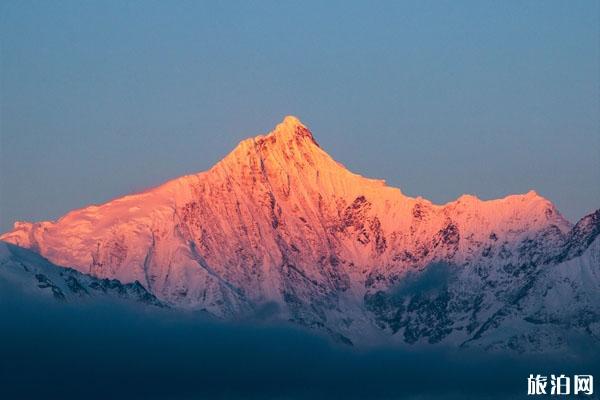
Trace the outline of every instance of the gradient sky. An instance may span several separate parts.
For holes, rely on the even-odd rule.
[[[383,178],[406,193],[444,203],[468,192],[487,199],[534,189],[554,202],[571,222],[600,206],[600,3],[596,1],[509,1],[322,2],[257,1],[153,2],[149,1],[47,2],[5,1],[0,4],[0,108],[0,232],[9,229],[15,220],[53,219],[72,209],[157,185],[170,178],[207,169],[231,150],[241,139],[271,130],[287,114],[295,114],[310,127],[322,147],[351,170],[366,176]]]

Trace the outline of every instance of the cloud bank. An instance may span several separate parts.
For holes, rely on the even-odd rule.
[[[234,399],[392,398],[409,399],[501,399],[526,397],[526,378],[531,373],[592,373],[599,370],[595,357],[568,356],[561,360],[539,357],[516,357],[470,353],[438,348],[419,349],[382,347],[363,350],[333,344],[325,338],[294,328],[265,322],[262,314],[254,321],[225,324],[196,315],[128,309],[118,304],[98,304],[81,307],[23,298],[22,293],[0,284],[0,316],[3,324],[0,333],[0,390],[2,398],[171,399],[221,398]],[[264,315],[273,311],[266,307]]]

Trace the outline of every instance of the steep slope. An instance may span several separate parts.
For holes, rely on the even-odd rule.
[[[562,254],[581,243],[578,239],[584,239],[591,242],[581,253],[569,258],[563,258],[558,264],[548,264],[538,270],[520,291],[523,295],[514,298],[512,302],[504,305],[501,311],[485,322],[473,337],[479,346],[498,349],[509,349],[523,352],[532,348],[560,350],[569,347],[589,348],[600,345],[600,238],[598,234],[600,223],[595,219],[595,229],[589,230],[585,236],[577,235],[582,231],[574,229],[569,240],[565,243]],[[589,221],[594,213],[585,218]]]
[[[472,332],[504,303],[548,258],[561,256],[555,252],[566,243],[571,227],[550,202],[533,192],[485,202],[467,194],[446,205],[436,205],[422,198],[410,198],[379,180],[368,179],[350,172],[321,149],[310,132],[296,117],[287,117],[271,133],[246,140],[208,171],[176,179],[152,190],[72,212],[55,222],[16,223],[14,230],[3,235],[0,239],[34,250],[55,263],[97,276],[141,283],[162,301],[181,307],[204,309],[218,316],[233,317],[250,312],[263,303],[276,303],[280,317],[340,334],[340,339],[365,340],[381,333],[372,326],[399,332],[383,315],[392,312],[376,302],[410,274],[440,263],[455,266],[451,274],[460,274],[462,307],[472,307],[476,316],[464,320],[461,326],[446,323],[434,341],[446,340],[457,332]],[[416,331],[408,342],[429,336]],[[495,285],[500,293],[486,291],[487,285]],[[469,337],[462,333],[459,342]]]
[[[399,341],[410,343],[433,343],[446,342],[462,346],[478,346],[486,349],[524,351],[561,351],[567,347],[582,346],[582,343],[600,345],[600,229],[599,210],[583,218],[566,236],[566,240],[551,247],[541,256],[529,246],[529,240],[522,242],[519,248],[528,250],[516,265],[512,259],[480,260],[475,264],[433,264],[421,271],[407,274],[399,282],[365,295],[365,305],[377,317],[376,322],[380,328],[387,330]],[[581,252],[569,251],[577,247]]]
[[[6,295],[7,290],[17,291],[32,297],[52,299],[61,302],[80,304],[88,302],[108,300],[139,306],[164,307],[166,306],[137,282],[124,284],[114,279],[98,279],[71,269],[54,265],[36,253],[4,242],[0,242],[0,285],[2,296]]]

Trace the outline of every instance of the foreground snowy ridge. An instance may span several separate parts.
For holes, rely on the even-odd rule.
[[[146,306],[163,308],[167,306],[149,292],[138,282],[124,284],[115,279],[101,279],[67,268],[57,266],[35,253],[8,243],[0,242],[0,284],[5,284],[32,298],[44,299],[51,299],[62,302],[80,305],[85,303],[109,300],[136,306]]]
[[[52,262],[100,278],[116,279],[125,283],[140,282],[146,290],[166,304],[187,309],[202,309],[221,318],[235,318],[253,313],[266,304],[274,304],[272,316],[326,332],[342,342],[360,344],[382,339],[412,344],[437,343],[535,352],[569,345],[570,340],[588,340],[597,345],[600,338],[600,238],[600,210],[582,219],[575,227],[565,220],[551,202],[533,192],[485,202],[468,194],[446,205],[436,205],[424,199],[404,196],[399,189],[386,186],[384,181],[364,178],[345,169],[320,148],[310,131],[295,117],[287,117],[271,133],[242,141],[232,152],[208,171],[173,180],[151,190],[71,212],[55,222],[20,222],[0,239],[39,253]]]

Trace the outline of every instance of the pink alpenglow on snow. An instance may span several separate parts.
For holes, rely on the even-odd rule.
[[[361,308],[364,301],[401,280],[408,273],[438,263],[490,269],[486,274],[497,274],[489,265],[524,265],[523,245],[529,243],[539,255],[561,243],[573,227],[549,201],[532,191],[485,202],[472,195],[464,195],[449,204],[437,205],[425,199],[405,196],[400,189],[387,186],[383,180],[365,178],[348,170],[328,155],[317,143],[310,130],[295,117],[287,116],[272,132],[244,140],[228,155],[207,171],[174,179],[153,189],[73,211],[54,222],[16,222],[13,230],[2,235],[0,239],[36,251],[54,263],[99,277],[115,278],[125,283],[138,281],[150,292],[165,303],[188,309],[202,309],[220,317],[233,317],[250,312],[259,304],[273,302],[280,305],[280,316],[312,326],[324,323],[345,327],[341,330],[356,340],[371,333],[372,319]]]

